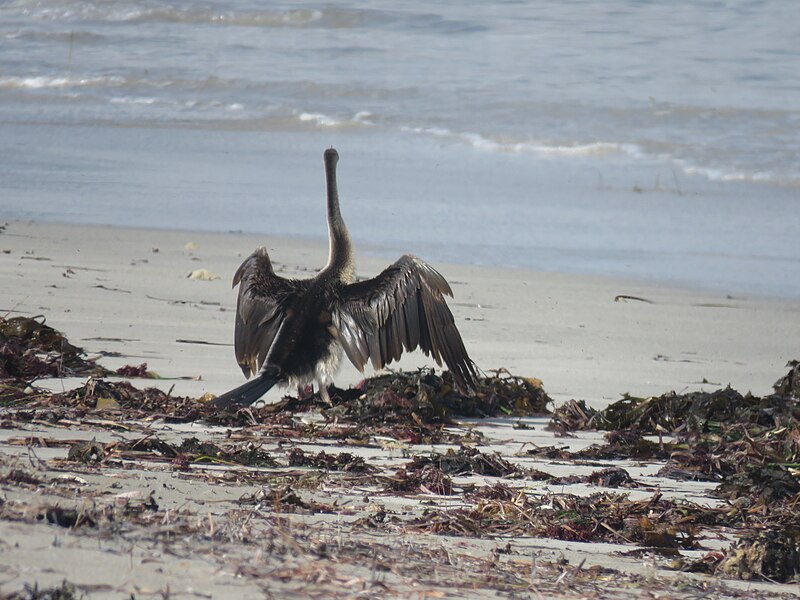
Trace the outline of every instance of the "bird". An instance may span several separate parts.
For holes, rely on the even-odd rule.
[[[356,281],[353,245],[340,211],[336,172],[339,154],[332,146],[323,153],[326,180],[329,253],[327,264],[311,279],[290,279],[276,275],[266,247],[258,247],[238,268],[233,278],[233,287],[239,286],[235,319],[234,344],[236,359],[248,381],[211,401],[217,409],[250,406],[276,384],[305,388],[316,383],[322,400],[331,405],[329,390],[343,354],[362,373],[368,360],[376,371],[400,358],[403,352],[419,348],[441,365],[443,360],[450,370],[455,385],[464,392],[474,389],[478,372],[466,349],[444,296],[453,296],[450,286],[438,271],[414,255],[406,254],[373,278]]]

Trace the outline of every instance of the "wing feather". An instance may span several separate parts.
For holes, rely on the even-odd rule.
[[[234,337],[234,343],[236,359],[245,375],[249,377],[260,369],[284,318],[284,310],[287,300],[295,291],[296,282],[285,279],[275,274],[266,248],[258,247],[238,268],[233,279],[233,287],[239,285]]]
[[[477,371],[467,352],[444,296],[452,296],[452,290],[442,275],[425,262],[411,255],[405,255],[374,278],[344,286],[341,303],[334,312],[335,325],[339,333],[339,340],[351,362],[361,371],[368,359],[376,370],[400,358],[403,352],[419,348],[441,365],[444,360],[460,388],[467,389],[473,386]]]

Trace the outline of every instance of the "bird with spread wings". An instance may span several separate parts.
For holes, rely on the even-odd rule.
[[[234,275],[233,286],[239,285],[234,337],[236,359],[249,381],[215,399],[212,404],[218,407],[252,404],[277,383],[302,386],[317,383],[322,398],[330,402],[328,390],[343,354],[362,372],[368,361],[377,370],[400,358],[403,352],[419,348],[438,363],[447,365],[457,386],[465,392],[474,387],[477,369],[467,352],[445,298],[453,293],[442,274],[418,258],[407,253],[375,277],[355,282],[352,244],[340,212],[336,177],[337,151],[331,148],[324,155],[327,190],[327,211],[330,249],[328,263],[315,277],[307,279],[287,279],[276,274],[266,249],[261,247],[245,260]]]

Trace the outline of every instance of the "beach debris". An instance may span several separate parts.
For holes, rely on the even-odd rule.
[[[603,487],[620,488],[618,487],[631,488],[635,488],[641,485],[630,476],[627,470],[620,467],[609,467],[592,472],[587,475],[573,475],[561,477],[555,477],[551,475],[537,471],[533,475],[536,480],[545,480],[552,485],[568,485],[582,483]]]
[[[115,373],[121,377],[134,378],[161,379],[157,373],[147,370],[147,363],[143,363],[137,366],[129,365],[125,365],[116,369]]]
[[[797,580],[800,570],[800,530],[796,528],[776,528],[747,533],[730,549],[716,567],[714,573],[746,580],[758,579],[785,583]]]
[[[633,301],[645,303],[649,304],[653,304],[655,303],[651,300],[641,297],[621,294],[614,297],[614,302],[626,302]]]
[[[187,276],[187,278],[195,280],[211,281],[215,280],[220,279],[220,276],[204,268],[191,271]]]
[[[571,431],[593,429],[593,418],[597,415],[598,411],[588,406],[584,400],[576,400],[572,399],[554,409],[548,428],[556,432],[560,435],[564,435]]]
[[[709,392],[669,393],[650,398],[625,397],[601,411],[594,411],[580,402],[567,403],[555,411],[551,424],[553,430],[608,429],[606,444],[574,453],[560,451],[561,459],[636,458],[642,460],[667,460],[658,476],[717,482],[714,494],[730,503],[716,510],[710,509],[691,518],[698,525],[724,525],[730,527],[756,527],[725,551],[705,555],[699,562],[678,561],[678,568],[744,578],[786,582],[795,580],[800,572],[800,521],[796,509],[800,495],[800,398],[797,393],[799,362],[789,361],[789,372],[775,383],[775,394],[762,397],[743,395],[729,387]],[[658,436],[658,442],[644,439],[643,434]],[[683,518],[684,524],[693,511],[686,511]],[[668,443],[661,439],[664,435],[673,436]],[[547,449],[534,449],[527,452],[541,452]]]
[[[40,589],[37,582],[32,585],[25,583],[21,592],[3,596],[4,600],[78,600],[83,597],[83,594],[79,594],[75,586],[64,579],[60,586],[44,588]]]
[[[45,520],[49,523],[62,527],[72,529],[76,529],[84,526],[93,528],[97,526],[97,521],[93,515],[86,511],[81,511],[71,508],[63,508],[59,506],[54,506],[47,509],[37,517],[40,520]]]
[[[387,478],[387,484],[383,491],[387,493],[423,493],[439,495],[451,495],[455,493],[454,486],[451,478],[441,469],[431,464],[417,465],[412,463],[397,470],[395,474]]]
[[[175,341],[176,343],[191,344],[203,345],[220,346],[228,346],[232,348],[233,344],[228,342],[215,342],[203,340],[189,339],[176,339]]]
[[[100,289],[113,292],[126,293],[131,294],[129,293],[133,293],[129,290],[124,290],[126,289],[108,287],[102,284],[98,284],[93,286],[93,288]]]
[[[348,452],[343,452],[336,454],[330,454],[322,450],[316,455],[304,452],[301,448],[294,448],[288,453],[288,457],[289,466],[295,466],[310,467],[332,471],[339,471],[360,473],[364,473],[376,470],[367,464],[363,458],[352,454]]]
[[[312,409],[323,409],[323,413],[368,424],[400,422],[407,423],[443,424],[450,423],[453,417],[478,417],[504,415],[515,416],[549,415],[548,407],[552,402],[537,380],[514,376],[504,370],[497,371],[495,375],[479,378],[474,394],[468,396],[457,392],[447,371],[440,375],[433,369],[420,369],[416,371],[394,371],[365,379],[353,388],[346,390],[331,387],[330,394],[335,407],[329,408],[317,394],[300,399],[288,398],[271,406],[271,411],[306,411]]]
[[[800,399],[800,361],[796,360],[790,360],[786,366],[790,368],[790,371],[776,382],[773,387],[777,395],[783,397],[791,397]]]
[[[542,537],[581,542],[612,542],[675,561],[673,568],[725,577],[797,582],[800,522],[800,399],[797,394],[798,363],[793,360],[771,394],[758,398],[729,388],[642,398],[628,396],[600,411],[577,399],[554,409],[549,427],[559,436],[586,429],[607,430],[603,442],[575,452],[565,445],[538,447],[527,444],[512,458],[485,450],[479,421],[460,422],[463,417],[546,414],[552,405],[539,382],[498,370],[481,379],[470,398],[454,392],[449,373],[430,370],[391,372],[365,380],[352,390],[331,389],[332,407],[311,393],[272,405],[219,413],[198,399],[175,396],[155,388],[139,389],[127,382],[91,377],[77,389],[56,394],[31,387],[28,380],[9,377],[1,381],[21,396],[1,409],[0,426],[9,429],[35,424],[26,435],[8,441],[28,453],[29,462],[5,462],[0,478],[3,494],[51,495],[39,506],[0,501],[0,519],[81,530],[81,535],[113,537],[125,520],[125,531],[149,531],[147,540],[189,538],[214,544],[273,544],[264,556],[312,557],[384,563],[372,558],[382,533],[397,533],[410,540],[414,532],[497,540],[498,548],[480,569],[509,577],[509,593],[528,588],[531,572],[547,573],[546,560],[527,561],[523,577],[517,537]],[[106,468],[122,474],[137,469],[179,480],[255,485],[258,491],[242,496],[233,509],[206,514],[184,506],[178,510],[158,492],[115,484],[98,496],[97,478]],[[711,482],[712,506],[665,497],[628,466],[605,462],[619,460],[653,463],[660,477]],[[522,467],[532,459],[547,458],[581,466],[581,474],[557,477],[538,469]],[[85,433],[68,438],[38,432],[53,425],[59,430],[116,430],[110,442],[87,441]],[[552,578],[562,582],[588,580],[589,567],[562,564]],[[298,520],[286,527],[284,513],[336,515],[327,526],[321,522],[308,529]],[[158,429],[162,424],[194,423],[226,426],[224,430],[200,427],[192,438],[182,428]],[[65,458],[38,459],[35,448],[64,448]],[[449,568],[469,559],[425,550]],[[63,361],[59,351],[33,351],[30,355],[50,363]],[[368,452],[391,453],[389,463],[365,458]],[[563,493],[562,485],[595,486],[575,494]],[[129,365],[128,377],[146,371],[146,365]],[[706,541],[723,536],[730,541],[726,549]],[[697,561],[680,556],[686,550],[703,551]],[[40,317],[32,323],[19,322],[18,328],[44,325]],[[353,537],[369,535],[369,545]],[[450,446],[420,447],[432,443]]]
[[[89,464],[96,464],[101,462],[105,456],[105,451],[103,445],[99,444],[93,440],[91,441],[74,443],[70,448],[68,454],[68,460],[78,461]]]
[[[215,464],[241,465],[252,467],[276,467],[278,462],[258,445],[249,442],[229,445],[222,447],[209,441],[202,441],[195,437],[188,438],[178,445],[167,442],[154,437],[145,437],[128,442],[120,442],[106,447],[110,457],[129,460],[134,459],[162,462],[171,462],[179,469],[187,470],[192,464],[210,463]]]
[[[274,488],[266,486],[252,494],[246,494],[239,499],[239,505],[254,505],[257,509],[262,507],[267,510],[279,513],[303,513],[307,514],[330,513],[336,512],[333,507],[312,500],[304,501],[300,495],[289,486]]]
[[[94,360],[86,358],[83,349],[73,345],[59,332],[46,324],[44,316],[20,317],[8,318],[0,317],[0,403],[16,400],[25,396],[24,389],[34,381],[40,378],[88,375],[106,375],[110,371],[98,365]]]
[[[458,450],[448,449],[444,454],[434,451],[428,456],[416,456],[406,468],[411,471],[419,471],[424,467],[430,465],[435,467],[448,475],[481,475],[495,477],[520,477],[524,474],[521,469],[501,457],[498,453],[486,454],[472,447],[468,447],[461,445]]]
[[[594,472],[586,476],[586,482],[593,485],[616,488],[619,487],[632,488],[640,485],[634,480],[626,470],[620,467],[609,467]]]
[[[664,500],[659,492],[649,499],[633,501],[626,495],[611,494],[606,492],[583,496],[560,494],[542,497],[533,496],[501,484],[483,489],[471,498],[477,501],[472,507],[443,510],[429,510],[409,523],[409,528],[415,531],[444,535],[483,537],[529,535],[570,541],[634,543],[649,547],[666,548],[696,548],[696,527],[683,515],[695,507],[690,503]]]
[[[37,486],[43,482],[40,479],[24,470],[17,468],[13,468],[7,473],[1,476],[0,477],[0,483],[7,483],[19,485],[20,484]]]

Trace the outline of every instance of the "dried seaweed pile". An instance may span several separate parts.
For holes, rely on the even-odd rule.
[[[178,469],[188,469],[191,464],[211,463],[229,465],[241,465],[255,467],[275,467],[277,463],[270,454],[251,442],[227,444],[223,446],[207,441],[201,441],[194,437],[189,438],[178,444],[170,443],[153,436],[149,436],[129,441],[104,444],[94,441],[71,444],[67,459],[96,465],[122,461],[134,461],[169,462]]]
[[[64,579],[60,586],[40,589],[38,585],[25,585],[22,591],[11,594],[7,596],[2,596],[3,600],[78,600],[84,596],[75,588],[77,587]]]
[[[530,449],[527,455],[564,461],[651,460],[664,462],[661,477],[713,481],[722,504],[714,508],[665,498],[658,492],[643,500],[607,490],[587,496],[532,492],[530,482],[547,481],[549,487],[579,483],[606,488],[642,488],[622,467],[603,468],[586,475],[557,477],[532,469],[524,469],[496,453],[482,452],[469,443],[481,442],[481,432],[456,425],[456,417],[546,415],[551,401],[538,381],[514,376],[503,369],[481,378],[475,391],[465,396],[454,389],[450,375],[429,370],[391,373],[367,379],[350,390],[331,389],[332,406],[313,394],[261,407],[219,412],[203,401],[98,378],[109,373],[85,357],[82,350],[36,319],[0,320],[0,367],[3,426],[35,422],[151,431],[143,437],[108,443],[69,441],[68,459],[56,463],[94,472],[108,466],[125,469],[146,463],[148,469],[172,471],[184,478],[202,478],[207,464],[248,467],[232,469],[239,481],[259,482],[261,489],[240,499],[238,507],[253,506],[252,512],[274,516],[280,513],[346,513],[335,494],[358,485],[369,489],[369,497],[424,494],[454,497],[447,502],[424,498],[425,511],[410,514],[377,507],[354,523],[352,531],[415,532],[487,539],[499,536],[537,536],[572,541],[636,544],[672,557],[684,549],[702,549],[707,527],[721,527],[747,532],[726,552],[710,552],[702,561],[680,563],[680,569],[789,582],[800,569],[800,365],[790,362],[790,372],[775,384],[775,393],[759,398],[730,389],[644,398],[627,397],[599,412],[580,402],[568,402],[553,413],[550,427],[563,436],[582,429],[608,430],[604,444],[573,453],[556,446]],[[59,527],[101,529],[124,522],[160,531],[170,512],[161,510],[152,497],[126,507],[94,507],[90,510],[50,507],[38,519]],[[285,439],[300,439],[309,444],[329,439],[352,446],[367,445],[411,452],[410,444],[450,443],[456,448],[414,455],[391,473],[351,452],[305,451],[296,447],[284,448]],[[167,423],[198,423],[240,427],[219,444],[194,438],[173,444],[157,438],[155,420]],[[29,389],[36,378],[66,375],[91,375],[83,386],[62,394]],[[42,479],[12,468],[0,483],[37,488],[47,485]],[[146,364],[118,371],[123,376],[148,377]],[[364,493],[363,506],[347,499],[351,516],[373,504]],[[24,518],[1,506],[4,519]],[[525,490],[513,489],[511,480],[526,480]],[[172,523],[170,536],[191,524]],[[286,453],[276,459],[262,445]],[[498,478],[498,483],[485,486],[485,478]],[[34,437],[22,441],[34,448]]]
[[[459,441],[447,437],[443,429],[456,417],[480,417],[502,415],[528,416],[549,414],[548,407],[552,402],[539,381],[515,376],[503,370],[496,371],[493,375],[480,378],[473,393],[463,395],[454,388],[448,371],[440,375],[432,369],[422,369],[412,372],[394,372],[365,379],[356,387],[346,390],[331,388],[332,407],[325,404],[317,394],[302,398],[287,397],[281,402],[259,409],[256,414],[260,421],[270,419],[270,415],[315,411],[319,412],[328,423],[335,422],[344,430],[335,437],[363,438],[366,432],[375,435],[383,435],[413,443],[438,443],[444,441]]]
[[[742,540],[724,556],[720,556],[716,566],[721,572],[735,574],[740,577],[765,577],[781,581],[790,580],[800,568],[800,476],[800,363],[791,360],[789,372],[774,385],[775,393],[762,397],[741,394],[730,388],[710,392],[670,393],[648,399],[627,397],[601,411],[594,411],[583,403],[573,401],[555,410],[551,426],[559,432],[592,428],[609,430],[605,445],[589,449],[579,455],[605,458],[626,456],[641,459],[669,459],[659,474],[666,477],[719,482],[716,495],[732,503],[718,523],[733,527],[745,527],[759,532]],[[644,440],[643,434],[675,436],[669,443]],[[620,452],[621,443],[629,450]]]
[[[458,450],[448,449],[446,453],[432,452],[427,456],[416,456],[407,468],[411,470],[419,470],[427,466],[432,466],[449,475],[483,475],[495,477],[522,477],[523,470],[506,460],[496,453],[490,454],[481,452],[476,448],[461,446]]]
[[[551,427],[562,432],[583,429],[608,429],[607,444],[583,453],[597,457],[625,457],[644,459],[670,459],[663,474],[676,478],[724,482],[720,489],[728,497],[764,495],[766,499],[776,499],[793,495],[800,491],[794,472],[800,464],[800,396],[796,395],[798,387],[798,364],[792,360],[789,373],[775,384],[776,393],[760,398],[748,394],[744,396],[730,388],[709,392],[696,392],[685,394],[670,393],[648,399],[627,397],[601,411],[594,411],[581,402],[572,401],[557,409],[552,418]],[[674,436],[673,441],[656,443],[642,438],[644,434]]]
[[[94,360],[87,359],[82,349],[69,343],[61,333],[46,325],[44,317],[18,317],[8,318],[0,317],[0,405],[4,404],[24,396],[26,388],[34,381],[46,377],[101,375],[109,374],[108,370],[96,364]]]
[[[411,443],[459,442],[464,437],[445,430],[454,417],[475,417],[499,415],[547,415],[551,401],[538,381],[514,376],[503,369],[480,379],[474,393],[462,394],[454,389],[449,373],[425,369],[414,372],[395,372],[366,379],[354,388],[346,390],[330,388],[334,406],[326,405],[317,393],[301,398],[287,397],[278,403],[257,408],[219,412],[192,398],[174,396],[155,388],[139,389],[126,382],[114,382],[92,377],[83,386],[64,393],[52,393],[28,388],[35,378],[85,374],[99,376],[113,374],[83,357],[83,350],[72,345],[58,332],[36,320],[19,317],[5,321],[6,354],[0,354],[0,375],[7,374],[0,402],[14,405],[15,411],[7,416],[19,421],[41,420],[54,423],[64,419],[83,418],[95,411],[103,411],[106,420],[147,420],[162,419],[167,422],[202,421],[209,424],[229,426],[259,425],[277,435],[296,437],[325,437],[365,443],[373,436],[385,436]],[[117,375],[135,377],[155,377],[144,365],[119,368]],[[293,418],[297,414],[311,411],[321,414],[323,426],[316,426]]]
[[[411,461],[396,471],[394,475],[389,477],[385,492],[417,493],[421,492],[442,495],[451,495],[457,492],[451,476],[478,475],[497,477],[519,478],[524,476],[525,472],[496,453],[488,454],[471,447],[461,446],[458,450],[448,449],[444,454],[433,450],[430,454],[414,456]]]
[[[289,466],[294,466],[311,467],[328,471],[338,471],[360,473],[364,473],[374,471],[374,468],[368,465],[362,457],[355,456],[348,452],[344,452],[336,454],[327,453],[323,450],[316,454],[307,453],[297,447],[290,451],[288,456]]]
[[[707,510],[691,503],[665,500],[658,493],[648,500],[632,501],[625,494],[599,493],[586,497],[572,495],[532,496],[500,484],[482,488],[470,496],[474,503],[471,507],[448,510],[429,510],[409,524],[413,530],[435,534],[480,537],[492,537],[500,535],[524,535],[572,541],[632,543],[658,549],[695,548],[697,524],[706,514]]]
[[[756,397],[749,394],[743,395],[730,387],[709,392],[694,392],[683,394],[672,392],[649,398],[640,398],[627,395],[599,412],[591,408],[582,401],[569,401],[554,411],[551,422],[552,428],[568,431],[590,429],[617,431],[633,429],[645,434],[665,433],[675,435],[694,433],[720,433],[732,425],[771,427],[800,422],[800,361],[793,360],[786,364],[790,370],[773,385],[774,393],[763,397]]]
[[[156,388],[139,389],[126,381],[109,381],[90,377],[84,385],[60,394],[37,388],[25,394],[15,382],[8,387],[16,386],[16,394],[13,401],[9,401],[9,408],[4,415],[6,419],[20,422],[39,421],[54,423],[64,420],[79,420],[91,416],[96,418],[102,416],[106,422],[133,420],[152,420],[161,418],[170,422],[185,422],[199,419],[204,413],[202,404],[195,399],[184,397],[177,397]]]

